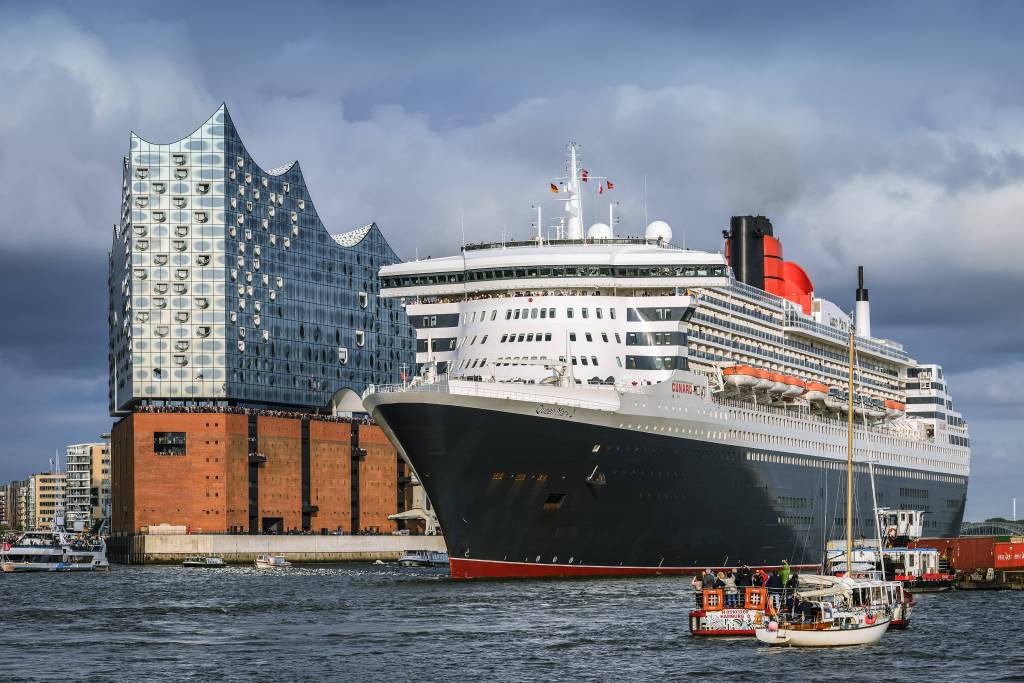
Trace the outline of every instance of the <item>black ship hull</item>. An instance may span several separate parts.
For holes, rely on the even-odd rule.
[[[825,540],[845,536],[845,463],[759,448],[754,458],[747,447],[648,433],[568,419],[444,403],[383,400],[370,410],[410,459],[434,507],[448,546],[454,578],[692,573],[711,567],[796,565],[815,566],[822,560]],[[879,506],[930,509],[927,534],[937,536],[957,535],[966,495],[966,478],[923,477],[913,471],[886,467],[875,474]],[[855,536],[874,537],[870,480],[860,472],[855,483]]]

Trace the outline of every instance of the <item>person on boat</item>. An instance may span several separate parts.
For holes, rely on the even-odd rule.
[[[731,570],[729,573],[725,574],[722,580],[724,588],[726,606],[730,607],[734,607],[738,606],[738,592],[736,580],[734,573]]]
[[[763,587],[767,584],[768,577],[767,573],[763,569],[759,568],[754,572],[752,580],[752,585],[756,587]]]
[[[716,578],[711,568],[707,568],[701,580],[701,585],[702,589],[711,589],[715,588]]]
[[[750,568],[744,564],[737,573],[736,580],[737,587],[742,588],[748,587],[752,585],[752,577]]]
[[[782,585],[786,585],[788,583],[791,573],[791,569],[788,563],[788,560],[783,559],[780,575]]]
[[[765,586],[768,591],[769,599],[773,601],[776,607],[780,604],[782,591],[783,591],[783,583],[778,571],[773,571],[769,577]]]

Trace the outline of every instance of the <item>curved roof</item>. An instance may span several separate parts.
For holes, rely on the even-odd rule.
[[[354,246],[364,239],[373,227],[373,223],[360,228],[343,233],[330,235],[335,242],[344,247],[350,247]]]

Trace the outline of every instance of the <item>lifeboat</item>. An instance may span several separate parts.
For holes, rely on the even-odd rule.
[[[769,376],[773,383],[772,387],[768,390],[774,393],[783,394],[789,387],[786,376],[781,373],[770,372]]]
[[[806,388],[805,382],[801,379],[794,376],[788,375],[784,377],[787,387],[783,394],[786,397],[795,397],[804,393]]]
[[[758,383],[758,378],[754,376],[754,370],[751,366],[745,365],[738,365],[725,368],[722,371],[726,384],[738,388],[750,387]]]
[[[886,410],[883,401],[877,397],[869,397],[866,401],[866,410],[869,417],[873,419],[880,419],[886,416]]]
[[[884,405],[886,416],[894,418],[905,414],[905,404],[894,400],[884,400]]]
[[[753,372],[758,381],[754,388],[754,389],[764,391],[771,391],[775,383],[771,376],[773,374],[766,370],[754,367]]]
[[[826,385],[818,382],[810,381],[805,383],[806,391],[804,396],[808,401],[815,402],[820,402],[826,399],[829,391]]]
[[[848,397],[847,393],[835,387],[828,388],[828,393],[825,399],[825,405],[829,408],[837,411],[846,412],[848,408]]]

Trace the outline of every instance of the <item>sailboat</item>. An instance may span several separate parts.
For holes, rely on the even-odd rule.
[[[879,641],[891,625],[895,606],[893,588],[890,582],[854,575],[853,517],[854,389],[855,333],[851,328],[849,335],[849,366],[846,516],[846,571],[842,577],[823,575],[801,575],[790,611],[778,610],[772,620],[755,628],[755,636],[759,642],[775,646],[830,647],[871,644]]]

